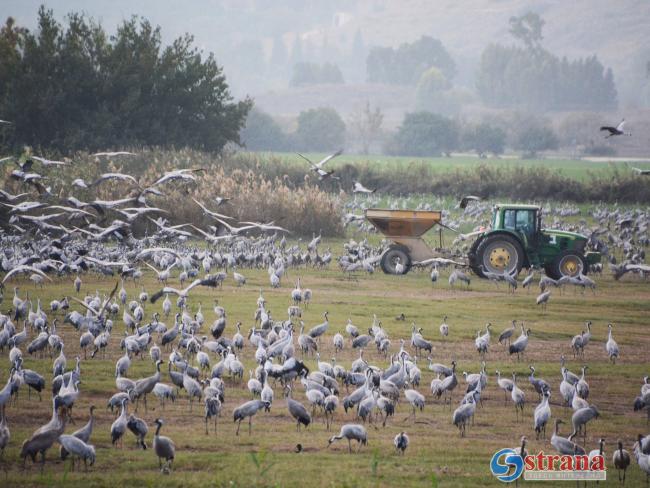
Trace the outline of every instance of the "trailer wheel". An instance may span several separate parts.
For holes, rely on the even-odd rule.
[[[400,274],[406,274],[410,270],[412,263],[408,253],[403,247],[391,247],[383,254],[380,265],[384,273],[389,274],[397,274],[396,266],[398,262],[403,265],[403,272]]]
[[[565,276],[572,277],[578,276],[580,273],[587,274],[588,270],[584,256],[580,253],[571,250],[567,250],[558,254],[551,264],[546,267],[547,275],[556,280]]]
[[[524,262],[524,254],[520,243],[514,238],[508,235],[503,234],[489,235],[481,241],[477,247],[475,264],[472,268],[475,273],[481,277],[485,277],[482,268],[489,272],[500,274],[505,273],[512,274],[519,273],[523,266]]]

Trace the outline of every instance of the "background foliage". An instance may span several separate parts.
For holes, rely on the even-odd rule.
[[[83,149],[92,150],[125,145],[186,146],[219,151],[230,141],[238,142],[240,129],[251,105],[251,100],[233,101],[224,75],[212,55],[203,56],[193,44],[193,36],[185,35],[166,47],[162,46],[160,28],[152,26],[147,20],[134,17],[122,23],[114,35],[108,35],[99,24],[81,14],[69,14],[65,26],[56,22],[52,11],[41,8],[38,14],[38,29],[35,33],[15,25],[10,17],[0,31],[0,111],[2,118],[13,123],[4,135],[4,145],[12,147],[26,145],[51,148],[61,152]]]

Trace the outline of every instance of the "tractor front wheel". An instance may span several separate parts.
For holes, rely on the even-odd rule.
[[[382,257],[380,264],[384,273],[388,274],[407,274],[411,267],[411,260],[409,255],[405,248],[393,246],[386,251]],[[402,267],[402,272],[398,273],[397,264],[399,263]]]
[[[507,273],[511,275],[517,275],[522,268],[524,263],[524,254],[521,244],[513,237],[503,234],[496,234],[484,238],[478,245],[476,249],[476,258],[472,267],[473,271],[479,276],[485,278],[484,271],[499,274]]]
[[[562,252],[556,256],[551,265],[546,267],[547,275],[556,280],[565,276],[572,277],[587,273],[587,268],[584,256],[580,253],[570,250]]]

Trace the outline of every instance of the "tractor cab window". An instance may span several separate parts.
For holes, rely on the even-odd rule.
[[[535,233],[535,212],[530,210],[504,210],[504,228],[506,229],[519,231],[529,236]]]

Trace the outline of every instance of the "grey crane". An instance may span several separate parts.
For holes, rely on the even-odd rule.
[[[327,430],[330,430],[333,419],[334,413],[338,407],[339,401],[338,397],[333,394],[326,396],[323,402],[323,408],[326,420],[326,426]]]
[[[528,451],[526,448],[527,441],[527,437],[526,436],[522,436],[520,440],[520,445],[517,446],[511,449],[514,451],[518,454],[524,459],[528,455]]]
[[[348,318],[348,321],[345,329],[347,334],[348,334],[353,338],[355,338],[359,336],[359,332],[357,327],[352,323],[351,318]]]
[[[516,381],[516,372],[513,372],[512,377],[513,375],[513,388],[511,392],[511,397],[515,407],[516,413],[516,419],[518,420],[519,411],[521,411],[523,421],[523,416],[525,401],[525,395],[523,391],[517,386]]]
[[[63,434],[67,421],[67,417],[65,409],[61,409],[57,411],[57,422],[44,429],[39,429],[28,439],[24,441],[21,448],[20,457],[23,461],[24,468],[27,456],[31,458],[33,462],[36,462],[36,457],[39,452],[41,455],[41,471],[43,470],[45,462],[45,452],[58,440],[59,436]]]
[[[594,458],[597,456],[603,456],[604,454],[604,447],[605,441],[604,437],[599,439],[598,449],[591,450],[588,454],[588,458],[589,462],[588,465],[591,466]]]
[[[626,471],[630,464],[631,460],[630,454],[627,450],[623,449],[623,444],[620,438],[617,442],[617,448],[612,455],[612,459],[614,466],[617,470],[619,482],[625,483],[626,475]],[[623,471],[623,474],[621,478],[621,471]]]
[[[536,304],[542,306],[542,311],[545,312],[549,301],[551,296],[551,294],[550,290],[546,290],[539,294],[536,299]]]
[[[619,356],[619,349],[618,345],[612,336],[612,330],[613,326],[610,322],[608,325],[608,339],[605,345],[605,349],[607,353],[610,360],[615,364],[616,360]]]
[[[166,463],[165,469],[170,469],[174,459],[176,450],[174,442],[168,437],[159,435],[161,428],[164,423],[161,418],[157,418],[154,422],[157,426],[154,437],[153,444],[154,451],[159,461],[159,468],[163,469],[162,459],[164,459]]]
[[[529,379],[530,383],[541,398],[546,390],[550,391],[550,385],[545,380],[534,377],[536,371],[534,366],[530,365],[529,368],[531,372]]]
[[[155,386],[160,380],[161,375],[160,370],[160,366],[165,362],[159,359],[156,363],[156,373],[151,376],[137,380],[134,387],[131,391],[131,400],[137,400],[136,405],[136,412],[139,402],[139,398],[143,397],[145,408],[145,413],[147,410],[147,395],[152,392]]]
[[[365,334],[357,336],[353,339],[352,344],[352,348],[365,348],[373,339],[374,338],[370,335]]]
[[[338,440],[344,439],[348,440],[349,448],[349,453],[352,453],[351,443],[352,439],[358,442],[357,452],[359,452],[362,445],[367,445],[368,439],[366,428],[359,424],[346,424],[341,427],[339,434],[336,436],[332,436],[328,441],[328,448],[333,443]]]
[[[210,418],[214,419],[214,431],[216,435],[217,429],[217,419],[221,412],[222,404],[217,396],[212,396],[210,397],[206,397],[204,401],[205,425],[206,435],[208,435],[208,422]]]
[[[113,423],[111,427],[111,441],[114,446],[117,442],[119,440],[122,447],[123,447],[122,438],[127,428],[127,410],[126,405],[128,401],[128,398],[123,398],[121,402],[121,411],[119,416]]]
[[[309,354],[318,350],[318,345],[315,340],[308,334],[304,334],[304,322],[300,320],[300,334],[298,338],[298,343],[304,356],[305,353]]]
[[[469,277],[464,273],[458,269],[454,269],[454,270],[450,275],[448,281],[451,287],[453,288],[456,282],[459,281],[464,282],[467,286],[469,288],[471,281]]]
[[[545,390],[540,404],[535,408],[534,415],[534,427],[536,434],[536,439],[540,439],[539,438],[543,431],[544,439],[546,435],[545,430],[547,424],[551,417],[551,409],[549,403],[551,394],[549,390]]]
[[[525,329],[522,324],[522,332],[520,336],[509,346],[509,355],[517,354],[517,359],[520,360],[520,355],[523,354],[528,344],[529,339],[529,335],[532,329]]]
[[[252,418],[260,409],[269,407],[271,403],[260,400],[250,400],[241,405],[234,410],[233,413],[234,422],[238,422],[236,433],[238,436],[240,428],[241,421],[248,417],[249,421],[249,436],[252,432]]]
[[[426,352],[431,353],[433,348],[433,344],[429,341],[425,340],[422,335],[422,328],[416,329],[415,324],[412,324],[412,329],[411,344],[414,348],[416,352],[416,355],[423,350],[428,351]]]
[[[458,382],[457,377],[455,373],[456,366],[456,362],[452,360],[452,368],[451,375],[444,378],[441,383],[440,388],[441,393],[445,394],[445,405],[447,401],[447,394],[449,397],[449,404],[451,409],[452,394],[453,390],[458,386]]]
[[[505,345],[506,340],[509,346],[511,342],[511,338],[516,328],[516,320],[513,320],[511,326],[512,327],[507,328],[501,332],[498,339],[498,343],[501,344]]]
[[[585,455],[585,450],[572,441],[570,438],[561,437],[559,434],[559,425],[564,422],[560,419],[556,419],[555,424],[555,429],[553,434],[551,438],[551,444],[556,450],[559,454],[566,455],[574,455],[578,454]]]
[[[565,368],[566,370],[566,374],[567,380],[570,384],[575,385],[577,384],[580,379],[580,377],[572,372]],[[564,367],[566,363],[566,359],[563,353],[560,357],[561,367]]]
[[[139,447],[142,447],[143,451],[147,449],[147,446],[145,442],[145,438],[148,432],[148,425],[143,419],[136,417],[132,414],[128,418],[127,424],[127,428],[136,436],[136,441]]]
[[[85,443],[88,443],[94,427],[95,422],[95,418],[94,414],[95,406],[91,404],[90,409],[90,414],[88,422],[81,428],[71,434],[73,436],[79,439]],[[68,457],[68,452],[62,444],[60,451],[60,456],[63,461]]]
[[[466,427],[468,423],[473,417],[475,412],[476,406],[475,398],[479,391],[474,390],[470,395],[466,397],[467,402],[459,406],[452,414],[452,423],[459,429],[459,433],[461,437],[465,436]]]
[[[10,431],[8,427],[6,416],[2,413],[0,413],[0,458],[1,460],[4,454],[4,451],[9,442],[10,438]]]
[[[447,320],[448,318],[446,314],[443,318],[443,322],[441,324],[439,328],[441,336],[446,337],[448,336],[449,332],[449,325],[447,324]]]
[[[308,334],[311,338],[316,339],[325,333],[328,329],[329,325],[328,317],[328,313],[326,310],[323,315],[324,319],[324,322],[311,328],[308,332]]]
[[[578,435],[578,433],[582,430],[584,439],[586,442],[587,424],[591,420],[599,417],[599,411],[596,406],[592,404],[587,407],[580,408],[573,413],[571,421],[573,427],[573,431],[569,438],[570,439]]]
[[[287,397],[287,406],[288,410],[291,415],[296,421],[296,427],[299,432],[301,424],[308,428],[312,420],[311,416],[305,407],[299,402],[291,397],[292,389],[290,385],[287,385],[285,390]]]
[[[192,410],[193,398],[196,397],[201,400],[203,393],[200,383],[188,374],[188,368],[186,364],[183,374],[183,388],[187,391],[189,399],[190,413]]]
[[[416,409],[423,411],[425,404],[425,397],[420,393],[416,390],[412,389],[408,389],[404,391],[405,397],[410,404],[412,408],[412,415],[415,420],[416,414]]]
[[[409,436],[403,431],[396,435],[393,442],[395,446],[396,450],[399,454],[404,455],[405,451],[408,447],[409,443]]]
[[[497,377],[497,383],[500,388],[504,390],[504,405],[508,404],[507,403],[507,394],[513,391],[512,390],[514,385],[513,381],[507,378],[502,378],[500,370],[496,370],[495,373]]]
[[[640,439],[634,446],[634,453],[638,464],[641,470],[646,473],[646,486],[650,485],[650,455],[643,453],[641,449]],[[639,439],[642,437],[639,435]]]
[[[575,386],[576,388],[576,392],[582,399],[587,399],[589,395],[589,385],[585,379],[585,373],[589,366],[585,365],[581,368],[582,370],[582,374],[579,380]]]
[[[91,467],[95,463],[96,455],[94,446],[88,444],[79,438],[73,435],[59,435],[58,440],[61,446],[61,449],[66,451],[70,455],[71,459],[72,470],[74,471],[74,457],[84,461],[84,465],[87,469],[89,463]]]

